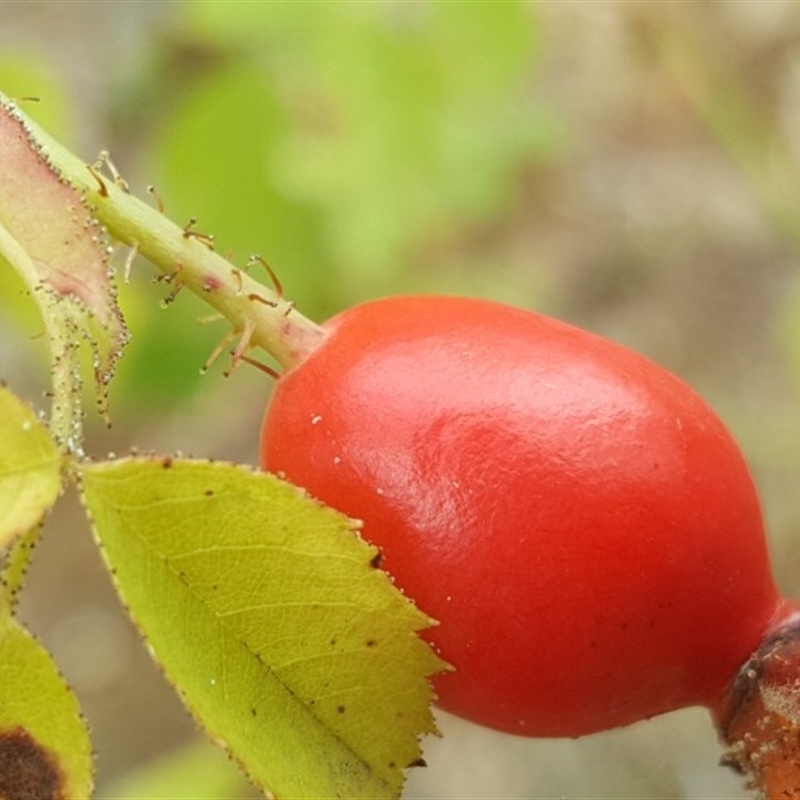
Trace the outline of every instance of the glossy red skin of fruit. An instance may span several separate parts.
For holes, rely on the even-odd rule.
[[[435,678],[440,707],[479,723],[513,733],[536,736],[577,736],[626,724],[684,706],[718,704],[735,673],[753,651],[781,605],[769,568],[759,503],[750,473],[734,440],[709,406],[678,378],[631,350],[554,319],[492,302],[464,298],[414,296],[379,300],[347,310],[324,325],[328,334],[315,351],[278,381],[264,420],[261,442],[262,464],[363,523],[363,537],[381,547],[384,566],[402,590],[441,623],[427,636],[457,671]]]

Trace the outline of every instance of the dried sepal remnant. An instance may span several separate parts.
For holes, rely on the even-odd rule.
[[[128,337],[116,300],[109,264],[110,250],[103,231],[83,196],[55,168],[12,103],[0,100],[0,252],[19,273],[39,306],[50,340],[56,376],[63,371],[63,358],[72,350],[62,338],[78,330],[78,341],[85,340],[89,344],[100,412],[106,414],[107,388],[118,356]],[[71,406],[76,392],[73,386],[62,402]],[[74,410],[69,416],[75,421],[81,415]],[[54,384],[54,390],[57,395],[62,389]]]
[[[795,617],[766,640],[740,671],[730,691],[727,704],[719,723],[719,731],[728,746],[722,760],[724,764],[733,768],[745,778],[748,788],[755,790],[760,798],[786,798],[790,800],[800,800],[800,617]]]

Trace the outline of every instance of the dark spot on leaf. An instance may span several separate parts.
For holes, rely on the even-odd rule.
[[[257,717],[257,709],[253,707],[252,709],[251,707],[251,715],[255,717],[256,715]]]
[[[390,769],[394,769],[396,768],[396,764],[394,761],[390,761],[388,765]]]
[[[346,711],[346,707],[343,705],[339,705],[337,708],[338,713],[343,713]]]
[[[427,767],[427,763],[424,758],[420,757],[412,761],[408,766],[408,768],[421,767]]]
[[[209,497],[214,495],[214,490],[210,489],[206,489],[204,493],[205,496]]]
[[[365,643],[367,647],[373,647],[377,645],[377,641],[374,639],[368,639]]]
[[[21,727],[0,732],[0,798],[11,800],[64,800],[64,778],[58,765],[52,754],[46,750]]]
[[[335,646],[337,642],[338,641],[334,638],[333,637],[330,641],[330,645],[333,646]]]
[[[382,552],[378,551],[373,557],[370,561],[370,566],[376,569],[380,568],[383,558]]]

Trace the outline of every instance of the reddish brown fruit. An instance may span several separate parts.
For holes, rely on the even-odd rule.
[[[429,636],[456,671],[437,679],[441,707],[480,723],[514,733],[542,736],[575,736],[628,723],[687,705],[718,706],[738,669],[754,651],[771,623],[785,612],[771,577],[756,490],[737,445],[708,405],[673,375],[628,349],[552,319],[498,304],[462,298],[400,297],[360,305],[329,321],[320,346],[279,380],[262,431],[262,463],[333,506],[364,521],[364,537],[382,547],[383,565],[404,591],[441,623]]]

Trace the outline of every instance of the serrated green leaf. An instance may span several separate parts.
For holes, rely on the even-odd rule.
[[[81,800],[90,796],[93,783],[93,764],[91,743],[75,697],[59,673],[48,653],[13,618],[7,608],[0,608],[0,798],[65,798]]]
[[[61,457],[55,444],[46,429],[40,424],[31,408],[26,405],[7,388],[0,385],[0,510],[0,549],[35,527],[55,501],[61,489]]]
[[[420,758],[418,735],[435,730],[429,708],[432,697],[426,676],[444,666],[415,633],[431,624],[374,566],[375,550],[357,537],[353,522],[307,498],[294,487],[273,476],[226,464],[151,458],[82,466],[82,492],[98,538],[122,595],[166,673],[202,725],[228,748],[257,784],[281,798],[374,798],[399,796],[404,770]]]

